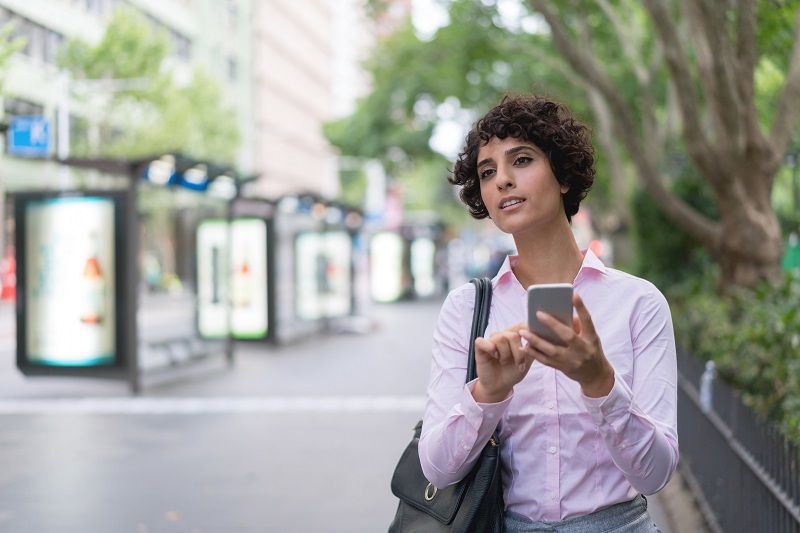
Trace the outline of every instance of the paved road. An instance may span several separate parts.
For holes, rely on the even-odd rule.
[[[422,410],[429,363],[430,333],[440,302],[376,306],[373,312],[380,329],[367,335],[327,336],[280,348],[266,348],[257,344],[239,344],[235,368],[210,364],[186,373],[182,380],[150,386],[140,398],[127,397],[124,384],[89,380],[42,379],[26,380],[14,374],[13,357],[7,346],[0,348],[0,532],[94,532],[384,532],[397,505],[388,488],[392,470]],[[659,513],[658,499],[651,499],[657,517]]]

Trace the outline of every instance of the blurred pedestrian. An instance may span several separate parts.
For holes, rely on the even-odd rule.
[[[455,165],[451,182],[462,187],[460,196],[474,218],[490,218],[497,227],[514,238],[518,255],[508,255],[492,281],[493,295],[489,325],[484,336],[475,340],[477,379],[464,385],[475,287],[468,283],[452,290],[443,305],[434,334],[433,357],[419,455],[425,476],[438,488],[453,484],[469,473],[481,450],[497,428],[501,446],[506,531],[512,532],[547,531],[570,532],[584,531],[649,532],[658,530],[648,514],[645,494],[654,494],[668,482],[678,463],[675,344],[669,308],[663,295],[647,281],[605,266],[591,250],[579,250],[569,224],[594,181],[594,156],[587,127],[575,120],[564,106],[541,96],[506,98],[475,124]],[[545,314],[539,319],[550,326],[561,342],[551,343],[527,329],[527,287],[547,283],[570,283],[573,287],[574,322],[568,326]]]

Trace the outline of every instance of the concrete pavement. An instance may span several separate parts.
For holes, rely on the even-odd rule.
[[[388,487],[397,459],[411,436],[411,428],[422,412],[429,365],[430,334],[440,302],[420,302],[374,307],[371,312],[380,328],[368,335],[329,335],[278,348],[246,343],[238,345],[236,366],[229,370],[223,364],[185,370],[182,379],[149,387],[141,399],[127,397],[124,383],[56,378],[25,379],[15,374],[12,351],[0,350],[0,458],[0,530],[35,532],[54,531],[193,531],[360,532],[385,531],[397,504]],[[664,533],[684,530],[675,528],[660,495],[649,498],[654,518]],[[678,485],[670,501],[685,499],[685,491]]]

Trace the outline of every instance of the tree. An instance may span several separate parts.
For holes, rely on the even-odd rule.
[[[414,106],[425,98],[439,104],[454,96],[464,108],[485,109],[507,90],[548,92],[594,123],[600,176],[608,176],[603,203],[627,219],[628,176],[635,176],[670,220],[704,246],[721,266],[721,285],[754,285],[758,280],[777,277],[782,250],[780,230],[770,199],[773,182],[796,124],[800,99],[800,29],[797,0],[649,0],[643,3],[632,0],[531,0],[519,3],[515,17],[503,17],[498,2],[453,0],[449,4],[450,22],[427,41],[415,39],[406,27],[381,45],[371,65],[376,89],[357,110],[354,123],[375,134],[405,128],[419,118]],[[684,152],[712,192],[718,217],[706,216],[673,193],[669,160]],[[374,147],[377,138],[361,133]],[[373,121],[393,122],[378,129]]]
[[[683,0],[679,2],[644,0],[644,9],[657,40],[648,51],[624,16],[637,8],[629,1],[598,0],[608,27],[613,28],[623,54],[635,69],[637,89],[635,103],[621,94],[597,56],[593,54],[591,34],[584,12],[556,8],[553,1],[529,0],[530,6],[544,17],[550,27],[554,44],[576,75],[595,91],[611,112],[614,134],[626,148],[640,178],[660,209],[676,224],[708,248],[720,266],[722,285],[754,285],[761,280],[779,278],[782,247],[780,227],[771,203],[771,189],[800,113],[800,16],[795,2],[760,2],[749,0],[716,2],[709,0]],[[670,94],[681,120],[681,133],[686,151],[700,174],[707,180],[716,201],[719,219],[708,218],[674,194],[666,185],[660,171],[663,142],[658,134],[661,129],[650,89],[650,84],[664,65],[669,82]],[[761,60],[773,59],[760,53],[758,25],[760,18],[784,30],[787,14],[795,21],[790,55],[786,59],[786,75],[768,128],[758,111],[755,78]],[[765,4],[780,4],[784,20],[767,11]],[[638,109],[642,120],[636,120],[633,109]]]
[[[101,39],[95,46],[77,38],[68,41],[60,55],[60,63],[78,80],[128,80],[128,88],[110,93],[100,126],[99,144],[84,147],[85,155],[100,155],[133,158],[171,151],[179,151],[204,159],[232,162],[239,142],[239,134],[233,113],[223,106],[220,89],[213,79],[197,68],[188,84],[178,86],[166,65],[169,48],[166,36],[153,30],[148,22],[137,10],[122,6],[115,11]]]
[[[382,159],[391,173],[404,181],[427,169],[427,182],[439,186],[438,194],[429,196],[438,207],[446,202],[457,208],[451,186],[447,183],[448,163],[432,151],[429,143],[436,123],[454,109],[461,109],[468,117],[495,104],[508,92],[547,92],[566,102],[579,117],[599,125],[595,132],[595,140],[603,149],[598,161],[599,174],[611,179],[598,179],[589,202],[602,231],[609,233],[624,232],[629,226],[629,196],[632,191],[633,175],[612,136],[603,133],[611,127],[602,100],[587,98],[584,83],[561,62],[547,34],[525,32],[519,27],[509,27],[500,17],[497,6],[490,3],[470,0],[455,0],[449,3],[449,23],[430,37],[418,36],[410,22],[379,43],[367,64],[373,78],[373,91],[362,100],[353,115],[330,125],[326,130],[331,141],[346,155]],[[462,209],[452,211],[461,214],[453,220],[466,221]],[[416,178],[413,188],[424,182]],[[438,164],[428,163],[438,157]]]
[[[10,24],[0,27],[0,91],[2,91],[6,64],[11,56],[25,45],[25,40],[22,38],[12,38],[13,30],[13,26]]]

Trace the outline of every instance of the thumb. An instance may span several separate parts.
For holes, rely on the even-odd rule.
[[[580,336],[581,330],[581,323],[580,319],[577,315],[573,315],[572,322],[573,320],[573,328],[576,334]]]

